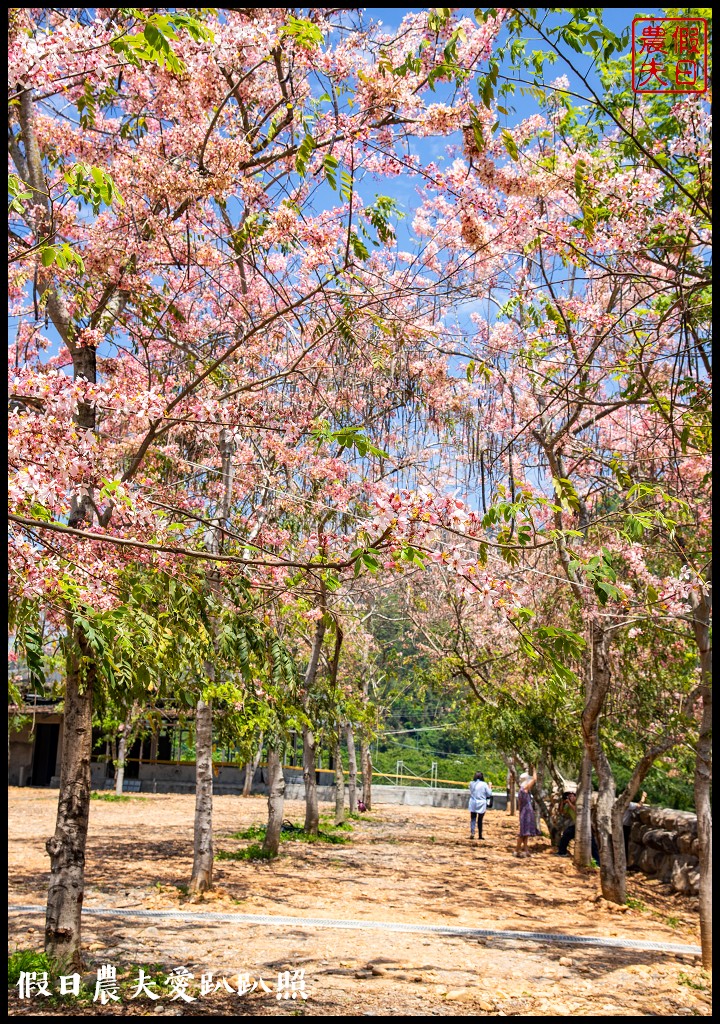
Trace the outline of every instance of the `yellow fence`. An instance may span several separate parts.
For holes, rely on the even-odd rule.
[[[127,758],[124,763],[135,763],[147,765],[194,766],[195,760],[171,760]],[[388,784],[397,784],[395,780],[407,780],[429,784],[425,778],[409,774],[391,774],[373,771],[372,777],[388,780]],[[224,762],[213,762],[213,768],[216,770],[229,767],[242,769],[244,766],[234,762]],[[468,783],[438,778],[433,778],[433,784],[442,783],[446,785],[467,787]],[[303,767],[287,764],[282,767],[290,770],[303,772]],[[335,768],[319,768],[315,770],[326,773],[334,773]],[[267,762],[260,762],[257,767],[267,767]],[[343,769],[343,775],[348,776],[350,771]],[[101,761],[105,758],[98,758],[97,761]],[[358,770],[358,775],[362,774]]]

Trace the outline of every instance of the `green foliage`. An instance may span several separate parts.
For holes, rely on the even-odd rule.
[[[603,607],[610,598],[617,600],[622,598],[622,593],[615,584],[617,580],[617,575],[612,564],[613,555],[610,551],[604,548],[601,556],[594,556],[583,562],[577,559],[571,559],[569,563],[569,570],[578,575],[583,575],[592,586],[599,603]]]
[[[75,164],[72,168],[64,174],[68,194],[81,199],[91,206],[94,214],[98,214],[103,204],[109,206],[114,203],[122,208],[125,203],[117,189],[111,176],[105,169],[80,162]]]
[[[134,797],[127,795],[121,795],[113,793],[92,791],[90,795],[90,799],[106,802],[128,802],[134,799],[137,800],[144,800],[145,798],[141,796]]]
[[[42,266],[47,267],[55,264],[61,269],[65,269],[73,263],[83,273],[85,269],[84,262],[80,254],[71,249],[67,243],[42,246],[40,252]]]
[[[57,967],[54,961],[43,952],[39,952],[35,950],[19,950],[8,955],[8,986],[15,986],[19,981],[21,972],[45,972],[49,974],[57,974]]]
[[[362,458],[369,454],[379,457],[388,458],[388,453],[372,444],[363,432],[363,428],[359,426],[349,426],[333,430],[327,422],[323,423],[311,432],[311,437],[317,444],[318,450],[322,444],[332,442],[337,443],[341,451],[353,448],[357,450]]]
[[[297,44],[305,49],[313,49],[323,44],[324,38],[322,31],[311,21],[307,19],[300,19],[291,15],[286,23],[280,30],[282,36],[288,37],[294,39]]]
[[[295,165],[299,174],[304,177],[307,172],[309,161],[317,145],[312,135],[308,131],[305,135],[297,151]],[[325,168],[327,174],[327,165],[325,164]]]
[[[19,214],[24,214],[25,209],[23,201],[32,199],[33,193],[19,177],[13,173],[8,174],[8,192],[10,196],[9,209]]]
[[[131,64],[138,67],[145,63],[151,63],[179,75],[186,70],[185,65],[175,52],[171,44],[179,38],[181,31],[185,32],[196,42],[213,40],[212,32],[195,14],[188,13],[187,9],[165,13],[157,11],[149,14],[139,9],[124,9],[123,13],[126,17],[131,18],[143,25],[142,33],[124,34],[110,44],[115,53],[123,57]],[[209,9],[199,9],[197,13],[202,14]]]
[[[632,909],[637,910],[641,912],[647,911],[648,908],[646,904],[640,899],[635,898],[629,895],[626,899],[626,905]]]
[[[403,219],[404,215],[399,209],[395,199],[387,196],[377,195],[373,204],[365,208],[365,215],[375,229],[380,242],[392,242],[395,237],[395,231],[390,222],[392,217]]]
[[[690,988],[702,991],[707,991],[708,987],[707,982],[707,976],[704,971],[700,973],[703,980],[699,981],[684,972],[679,972],[678,977],[678,983],[686,986]],[[670,923],[670,919],[668,919],[668,923]]]
[[[266,826],[262,825],[254,825],[244,830],[231,834],[231,838],[243,840],[248,839],[264,839],[266,832]]]
[[[347,833],[353,831],[351,826],[332,827],[332,831],[319,831],[318,835],[306,832],[302,827],[289,822],[283,822],[280,834],[281,842],[295,841],[309,843],[326,843],[334,845],[341,845],[349,842],[350,838]],[[216,855],[219,860],[265,860],[272,859],[273,855],[263,850],[262,842],[266,837],[267,825],[256,825],[237,833],[232,834],[231,838],[240,839],[255,839],[260,841],[236,851],[220,851]]]
[[[236,861],[249,860],[247,861],[269,860],[273,859],[276,855],[266,850],[260,844],[250,844],[252,845],[236,851],[225,851],[221,850],[217,851],[215,855],[216,859],[221,861],[225,860]]]

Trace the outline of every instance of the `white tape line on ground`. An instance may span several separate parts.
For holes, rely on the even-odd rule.
[[[579,936],[551,933],[483,929],[458,926],[430,925],[359,920],[343,920],[252,914],[228,914],[213,912],[200,913],[137,909],[83,907],[83,914],[108,917],[132,917],[212,923],[259,924],[281,926],[360,930],[376,930],[403,933],[414,933],[493,938],[563,944],[673,953],[699,956],[702,952],[699,946],[637,940],[613,937]],[[46,907],[38,905],[10,905],[8,911],[20,913],[45,913]]]

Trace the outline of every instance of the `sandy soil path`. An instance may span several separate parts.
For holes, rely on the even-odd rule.
[[[619,912],[600,902],[597,873],[580,874],[570,861],[551,856],[548,842],[538,839],[532,858],[518,861],[511,856],[516,821],[504,812],[488,812],[484,842],[470,842],[465,813],[444,809],[380,806],[354,824],[349,844],[285,842],[276,862],[216,861],[216,892],[192,905],[183,892],[192,862],[192,795],[140,795],[121,803],[92,801],[85,907],[285,915],[613,937],[677,944],[698,944],[697,903],[637,874],[630,878],[631,907]],[[654,1016],[711,1015],[710,984],[696,957],[653,952],[567,946],[501,937],[491,939],[263,924],[87,917],[83,925],[89,970],[107,962],[134,979],[140,966],[166,972],[184,965],[196,978],[211,973],[221,988],[187,1005],[181,998],[68,1008],[67,1012],[97,1015],[388,1015]],[[53,830],[57,793],[42,790],[10,789],[10,904],[44,904],[49,871],[44,842]],[[248,845],[231,834],[266,819],[264,799],[220,796],[215,805],[215,850],[234,851]],[[41,948],[43,920],[41,913],[10,914],[10,949]],[[302,971],[307,1000],[275,998],[279,973]],[[11,995],[10,1012],[15,1015],[48,1014],[38,1000],[21,1002]],[[237,995],[238,979],[246,974],[271,989]],[[286,820],[302,822],[302,804],[288,802]],[[61,1003],[51,1013],[62,1016],[67,1010]]]

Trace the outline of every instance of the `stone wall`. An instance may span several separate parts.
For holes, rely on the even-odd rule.
[[[628,856],[628,867],[638,869],[650,876],[659,878],[671,884],[676,892],[697,896],[699,882],[697,824],[696,814],[671,809],[640,806],[633,809]]]

